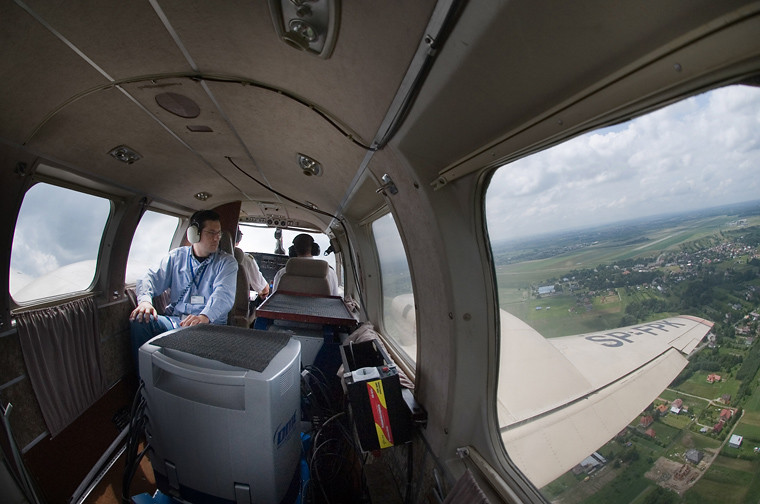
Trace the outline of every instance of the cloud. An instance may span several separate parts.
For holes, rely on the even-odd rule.
[[[11,256],[11,270],[19,272],[29,278],[36,278],[68,264],[97,258],[104,227],[110,213],[110,202],[105,199],[42,183],[33,186],[25,195],[16,225]]]
[[[132,283],[147,272],[149,268],[154,268],[158,266],[161,260],[169,250],[173,236],[179,222],[179,218],[152,211],[146,211],[141,218],[132,241],[128,257],[125,278],[126,283]]]
[[[760,161],[760,89],[744,86],[732,86],[692,97],[623,124],[591,132],[539,153],[503,166],[494,174],[487,192],[486,203],[489,234],[494,241],[571,228],[585,227],[637,217],[701,208],[757,199]]]

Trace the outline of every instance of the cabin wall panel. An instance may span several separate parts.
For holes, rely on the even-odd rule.
[[[9,382],[25,374],[26,371],[23,360],[23,356],[17,331],[0,338],[0,387]]]
[[[35,157],[21,150],[0,143],[0,166],[3,174],[0,186],[0,215],[14,217],[0,219],[0,273],[0,283],[5,289],[6,294],[0,298],[0,329],[6,330],[11,328],[11,316],[10,311],[12,303],[9,294],[10,274],[10,260],[16,221],[25,192],[31,183],[31,174],[34,168]]]
[[[111,386],[129,373],[132,369],[130,346],[130,338],[128,317],[132,309],[131,303],[125,300],[124,302],[103,306],[98,309],[99,331],[101,346],[101,354],[107,385]]]
[[[417,322],[418,358],[416,366],[416,396],[429,413],[429,420],[426,436],[432,446],[446,445],[452,413],[449,402],[455,346],[452,295],[454,288],[450,282],[449,269],[454,266],[447,263],[445,255],[446,245],[442,240],[438,217],[435,212],[430,188],[420,183],[412,169],[408,168],[389,148],[377,153],[373,159],[370,168],[379,180],[385,172],[390,175],[398,189],[398,193],[394,195],[389,194],[386,199],[393,211],[400,235],[405,245],[419,317]]]
[[[405,498],[407,489],[409,458],[409,450],[411,445],[412,453],[411,498],[410,502],[418,503],[433,502],[432,497],[434,489],[437,487],[436,478],[440,481],[442,486],[441,490],[445,493],[455,482],[442,467],[428,445],[421,436],[417,435],[413,437],[410,444],[399,445],[384,449],[376,453],[367,464],[367,470],[368,474],[372,472],[372,464],[384,464],[389,472],[403,502],[407,502]],[[370,487],[374,486],[370,478]],[[386,502],[395,502],[388,498]]]
[[[25,378],[2,390],[2,399],[4,404],[11,403],[13,407],[9,418],[12,431],[19,447],[24,448],[47,431],[43,416],[32,387],[30,380]]]

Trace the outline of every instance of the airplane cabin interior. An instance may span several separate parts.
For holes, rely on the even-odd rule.
[[[486,215],[486,192],[498,168],[597,129],[616,125],[700,93],[730,85],[758,87],[760,69],[760,3],[743,0],[644,1],[434,0],[365,2],[333,0],[160,0],[77,2],[0,0],[0,129],[2,276],[6,291],[0,298],[0,397],[3,410],[1,501],[12,503],[365,503],[548,502],[540,488],[593,452],[579,433],[577,446],[551,445],[555,431],[570,428],[551,413],[590,397],[563,347],[528,338],[531,329],[501,309],[493,248],[495,226]],[[215,210],[221,221],[220,249],[234,256],[237,229],[244,233],[236,263],[253,258],[270,287],[278,270],[287,269],[281,288],[264,298],[247,286],[240,266],[228,323],[174,329],[141,346],[135,361],[130,345],[130,315],[139,302],[135,284],[173,248],[192,246],[185,232],[197,210]],[[678,325],[679,339],[630,371],[642,388],[675,376],[714,323],[686,316],[652,328],[653,335]],[[540,359],[567,373],[556,394],[529,393],[536,378],[526,368]],[[290,260],[288,249],[299,232],[315,237],[319,259]],[[510,337],[526,334],[523,356],[508,359]],[[169,292],[157,293],[152,303],[161,313],[172,302]],[[521,405],[501,403],[500,387],[512,388]],[[339,295],[329,292],[328,271],[338,278]],[[500,376],[500,365],[508,362],[521,372]],[[614,385],[590,383],[594,390],[612,391]],[[507,182],[519,192],[522,178]],[[614,428],[597,429],[598,440]]]

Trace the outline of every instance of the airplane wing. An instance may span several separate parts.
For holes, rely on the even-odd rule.
[[[714,325],[710,322],[696,317],[679,316],[607,331],[547,339],[517,317],[501,310],[501,341],[498,398],[498,417],[503,442],[511,459],[537,487],[543,486],[573,467],[620,432],[634,418],[674,379],[687,364],[687,357]]]

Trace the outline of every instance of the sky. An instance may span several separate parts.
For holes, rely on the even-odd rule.
[[[499,168],[493,177],[487,192],[486,207],[489,234],[493,242],[564,230],[582,228],[634,218],[760,199],[760,89],[746,86],[731,86],[691,98],[620,125],[585,134],[562,144]]]
[[[69,264],[91,261],[97,258],[102,233],[110,212],[111,203],[106,199],[82,193],[78,193],[44,183],[33,185],[25,196],[16,226],[11,254],[10,290],[12,294],[19,290],[35,278],[41,277]],[[80,289],[86,288],[91,282],[94,271],[93,267],[89,278],[83,278],[80,271],[77,275],[77,281]]]

